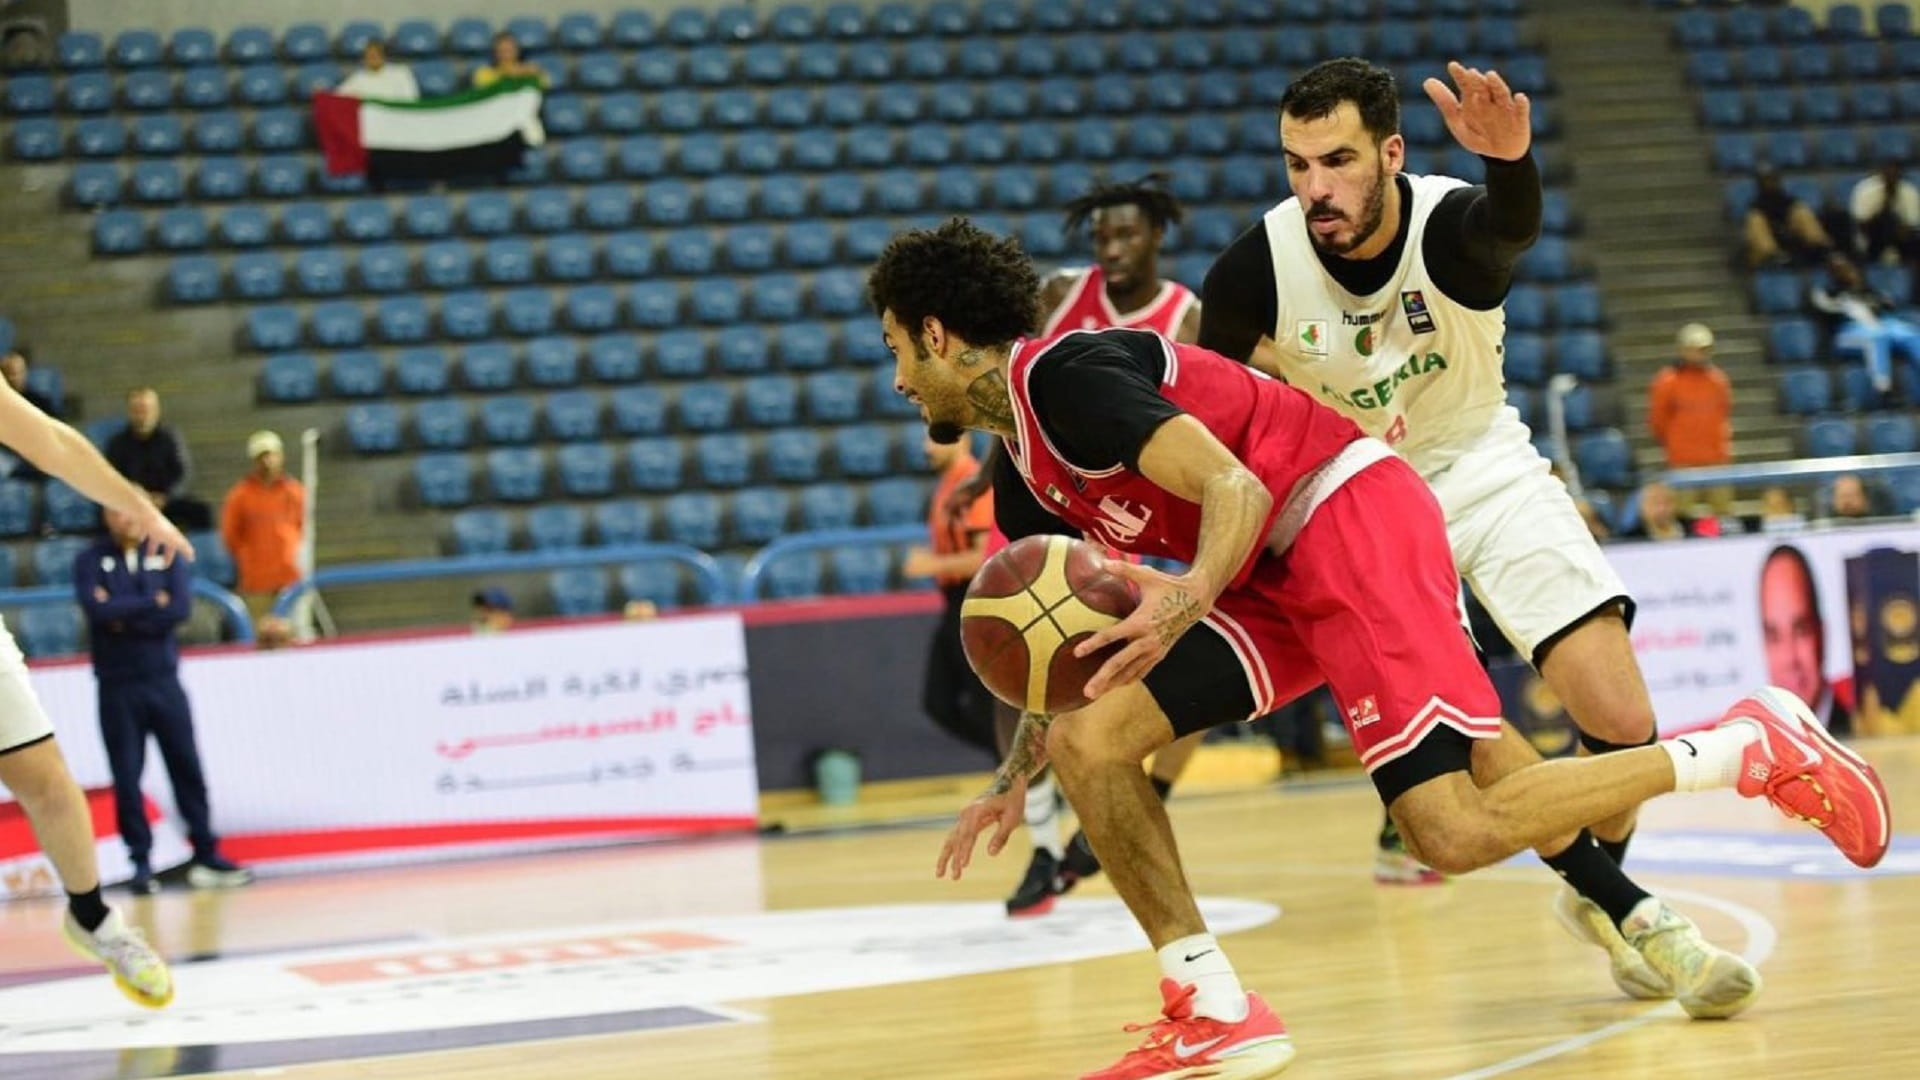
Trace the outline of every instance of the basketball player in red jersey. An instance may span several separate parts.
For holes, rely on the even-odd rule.
[[[937,859],[936,874],[961,876],[981,831],[993,828],[988,853],[998,852],[1020,819],[1026,780],[1046,762],[1053,765],[1115,887],[1159,954],[1163,1014],[1141,1046],[1084,1080],[1167,1080],[1201,1075],[1256,1080],[1278,1074],[1295,1055],[1284,1025],[1257,995],[1246,992],[1200,915],[1180,865],[1164,807],[1153,796],[1139,763],[1175,737],[1266,712],[1325,680],[1338,700],[1360,758],[1416,855],[1447,873],[1465,873],[1538,845],[1585,854],[1580,873],[1623,878],[1617,865],[1594,845],[1567,842],[1587,825],[1664,792],[1730,787],[1816,825],[1857,865],[1872,866],[1885,854],[1890,826],[1884,789],[1866,763],[1831,739],[1792,694],[1770,687],[1735,705],[1716,729],[1602,756],[1546,762],[1498,715],[1500,703],[1456,617],[1457,579],[1440,506],[1419,474],[1383,443],[1302,392],[1225,357],[1139,330],[1074,331],[1052,339],[1022,339],[1036,320],[1037,278],[1020,247],[959,220],[895,236],[872,271],[868,288],[896,363],[896,389],[920,406],[935,440],[959,440],[967,429],[995,433],[1005,444],[995,514],[1009,537],[1069,528],[1129,553],[1180,560],[1191,568],[1177,577],[1117,559],[1106,568],[1139,584],[1138,610],[1078,647],[1081,654],[1122,643],[1085,687],[1092,704],[1068,714],[1023,714],[1013,748],[987,791],[964,810]],[[1637,946],[1695,1015],[1732,1016],[1758,992],[1749,967],[1701,941],[1686,919],[1649,896],[1635,916]]]
[[[1190,288],[1159,276],[1159,260],[1167,229],[1182,222],[1185,209],[1165,187],[1163,174],[1150,174],[1133,181],[1101,183],[1065,206],[1062,229],[1068,236],[1090,235],[1094,263],[1088,267],[1063,267],[1047,277],[1040,290],[1040,311],[1047,313],[1039,331],[1044,338],[1067,330],[1118,327],[1147,328],[1180,342],[1196,342],[1200,327],[1200,303]],[[1034,851],[1024,875],[1005,903],[1010,916],[1047,914],[1056,898],[1099,871],[1099,863],[1081,831],[1063,845],[1060,838],[1059,801],[1051,776],[1043,773],[1029,788],[1025,816]],[[1198,734],[1176,741],[1154,756],[1149,772],[1154,791],[1164,800],[1204,739]],[[958,487],[949,502],[949,512],[960,517],[972,500],[989,491],[999,453],[996,443],[972,483]],[[1018,714],[1001,707],[1001,742],[1009,742]]]

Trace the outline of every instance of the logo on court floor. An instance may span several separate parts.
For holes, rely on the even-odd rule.
[[[120,1000],[98,975],[0,990],[0,1077],[32,1055],[82,1055],[150,1048],[218,1046],[221,1058],[263,1068],[312,1060],[314,1040],[332,1040],[332,1058],[505,1043],[606,1026],[614,1015],[652,1017],[651,1026],[743,1019],[720,1003],[898,984],[1065,963],[1149,950],[1146,939],[1118,899],[1069,900],[1044,919],[1007,920],[1000,903],[942,903],[803,910],[675,919],[408,943],[336,948],[184,965],[176,969],[177,999],[166,1012],[146,1013]],[[1199,904],[1212,930],[1222,935],[1265,925],[1280,914],[1273,905],[1237,899],[1204,899]]]

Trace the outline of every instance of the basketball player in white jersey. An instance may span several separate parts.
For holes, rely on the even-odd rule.
[[[105,965],[124,994],[141,1005],[158,1009],[172,1001],[173,986],[167,965],[140,934],[102,901],[92,820],[85,795],[70,774],[47,717],[31,686],[21,650],[0,624],[0,783],[20,804],[69,898],[62,931],[74,950]],[[64,481],[99,504],[118,510],[139,524],[150,552],[164,558],[193,558],[193,548],[144,493],[118,474],[81,433],[49,417],[0,381],[0,441],[44,473]]]
[[[1102,183],[1065,205],[1062,229],[1069,237],[1090,237],[1094,261],[1090,266],[1060,268],[1043,280],[1039,309],[1046,313],[1038,337],[1052,337],[1069,330],[1120,327],[1149,329],[1180,342],[1193,344],[1200,329],[1200,303],[1189,287],[1159,276],[1159,259],[1167,228],[1182,221],[1184,209],[1166,188],[1163,174],[1151,174],[1132,181]],[[1027,792],[1026,822],[1034,850],[1021,881],[1005,903],[1010,916],[1032,916],[1050,912],[1054,899],[1100,869],[1083,830],[1064,844],[1060,841],[1059,800],[1052,776],[1044,775]],[[1150,784],[1164,800],[1205,737],[1202,732],[1172,742],[1153,757]],[[959,513],[989,487],[1001,449],[995,441],[972,484],[962,485],[953,498],[954,513]],[[1019,714],[1003,706],[998,713],[1002,746],[1011,738]]]
[[[1653,709],[1628,638],[1633,603],[1505,395],[1502,362],[1504,303],[1514,264],[1539,234],[1542,192],[1530,151],[1530,104],[1495,74],[1449,64],[1459,95],[1434,78],[1425,87],[1459,143],[1485,160],[1485,186],[1446,177],[1404,175],[1397,86],[1389,71],[1355,58],[1318,64],[1289,86],[1281,103],[1281,139],[1294,196],[1271,210],[1217,260],[1206,276],[1201,344],[1286,380],[1351,418],[1414,465],[1439,497],[1459,572],[1514,646],[1538,669],[1580,727],[1583,752],[1604,753],[1647,745],[1657,737]],[[1615,982],[1636,998],[1666,997],[1670,989],[1618,932],[1639,888],[1589,862],[1593,844],[1619,864],[1636,820],[1629,812],[1596,824],[1550,863],[1585,895],[1561,894],[1557,910],[1571,932],[1611,953]]]

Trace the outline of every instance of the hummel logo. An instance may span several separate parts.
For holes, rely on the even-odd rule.
[[[1208,949],[1196,954],[1188,955],[1184,957],[1185,962],[1191,963],[1202,957],[1211,954],[1218,950],[1212,949]]]
[[[1176,1041],[1173,1048],[1175,1055],[1181,1059],[1191,1058],[1225,1041],[1227,1037],[1223,1035],[1199,1044],[1189,1045],[1182,1039]]]

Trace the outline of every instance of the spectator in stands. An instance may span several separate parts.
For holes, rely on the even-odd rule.
[[[523,59],[519,44],[510,33],[502,32],[495,35],[492,44],[492,62],[475,70],[472,77],[473,84],[476,89],[483,89],[504,78],[537,78],[543,88],[549,86],[550,80],[546,72],[538,65]]]
[[[1884,396],[1892,390],[1892,353],[1899,352],[1920,373],[1920,326],[1894,315],[1897,301],[1869,285],[1858,267],[1842,254],[1836,253],[1828,260],[1828,282],[1811,288],[1808,301],[1813,308],[1827,315],[1833,331],[1832,340],[1836,351],[1860,354],[1876,389]]]
[[[1715,335],[1701,322],[1682,326],[1677,339],[1679,354],[1677,361],[1656,375],[1649,388],[1648,424],[1652,435],[1662,445],[1669,469],[1727,464],[1731,459],[1731,388],[1726,375],[1711,361]],[[1719,488],[1705,492],[1708,503],[1723,509],[1732,499],[1731,489]]]
[[[347,77],[336,89],[337,93],[355,98],[415,102],[420,96],[418,85],[410,67],[402,63],[389,63],[384,43],[378,40],[369,40],[363,49],[362,66]]]
[[[1620,534],[1622,539],[1673,540],[1684,539],[1697,534],[1694,523],[1679,515],[1677,498],[1672,488],[1664,482],[1654,481],[1644,486],[1638,494],[1638,519],[1631,527]]]
[[[1754,201],[1745,217],[1745,250],[1749,268],[1795,263],[1812,264],[1834,248],[1833,241],[1812,209],[1787,191],[1778,173],[1769,167],[1763,167],[1756,172],[1757,189]]]
[[[928,526],[931,546],[912,550],[904,561],[904,575],[910,578],[933,578],[944,596],[943,613],[930,645],[923,687],[923,708],[941,728],[998,759],[993,696],[980,681],[964,655],[960,634],[961,608],[968,585],[984,561],[994,518],[991,491],[982,495],[957,519],[944,510],[954,489],[977,474],[979,466],[964,441],[945,445],[928,438],[925,442],[926,457],[939,478],[929,509]]]
[[[1835,478],[1829,496],[1831,515],[1833,519],[1864,519],[1879,516],[1872,491],[1858,474],[1844,474]]]
[[[4,377],[12,389],[41,411],[50,416],[59,417],[60,411],[56,405],[28,384],[29,361],[25,353],[17,349],[0,358],[0,377]]]
[[[1786,488],[1777,485],[1768,488],[1762,493],[1760,509],[1755,531],[1767,532],[1794,531],[1806,525],[1806,518],[1800,511],[1792,495]]]
[[[472,610],[471,626],[475,634],[491,634],[504,632],[512,627],[514,618],[511,599],[504,590],[497,587],[488,587],[474,593],[471,600]]]
[[[269,612],[278,592],[300,580],[299,555],[303,540],[306,494],[302,484],[285,473],[282,440],[275,432],[263,430],[250,435],[246,448],[253,468],[229,490],[222,510],[221,537],[234,559],[238,576],[237,589],[255,620]]]
[[[1901,261],[1920,262],[1920,189],[1902,177],[1902,164],[1897,160],[1882,162],[1878,172],[1858,182],[1852,192],[1849,205],[1850,213],[1859,232],[1860,250],[1867,260],[1883,259],[1891,264]]]
[[[194,853],[186,875],[194,888],[229,888],[249,884],[253,875],[221,856],[212,827],[205,778],[194,736],[190,704],[178,677],[177,627],[191,615],[193,570],[187,560],[151,554],[143,546],[140,522],[110,507],[103,514],[108,533],[75,556],[73,568],[73,591],[88,621],[91,658],[97,682],[98,714],[113,783],[118,828],[134,866],[129,888],[143,894],[158,891],[151,863],[152,840],[141,783],[149,737],[158,744],[179,811],[186,822]]]
[[[161,405],[156,391],[150,387],[138,387],[127,393],[127,424],[109,438],[105,456],[117,471],[154,496],[169,518],[184,529],[209,529],[211,514],[206,504],[184,493],[192,469],[186,446],[174,429],[161,423]]]

